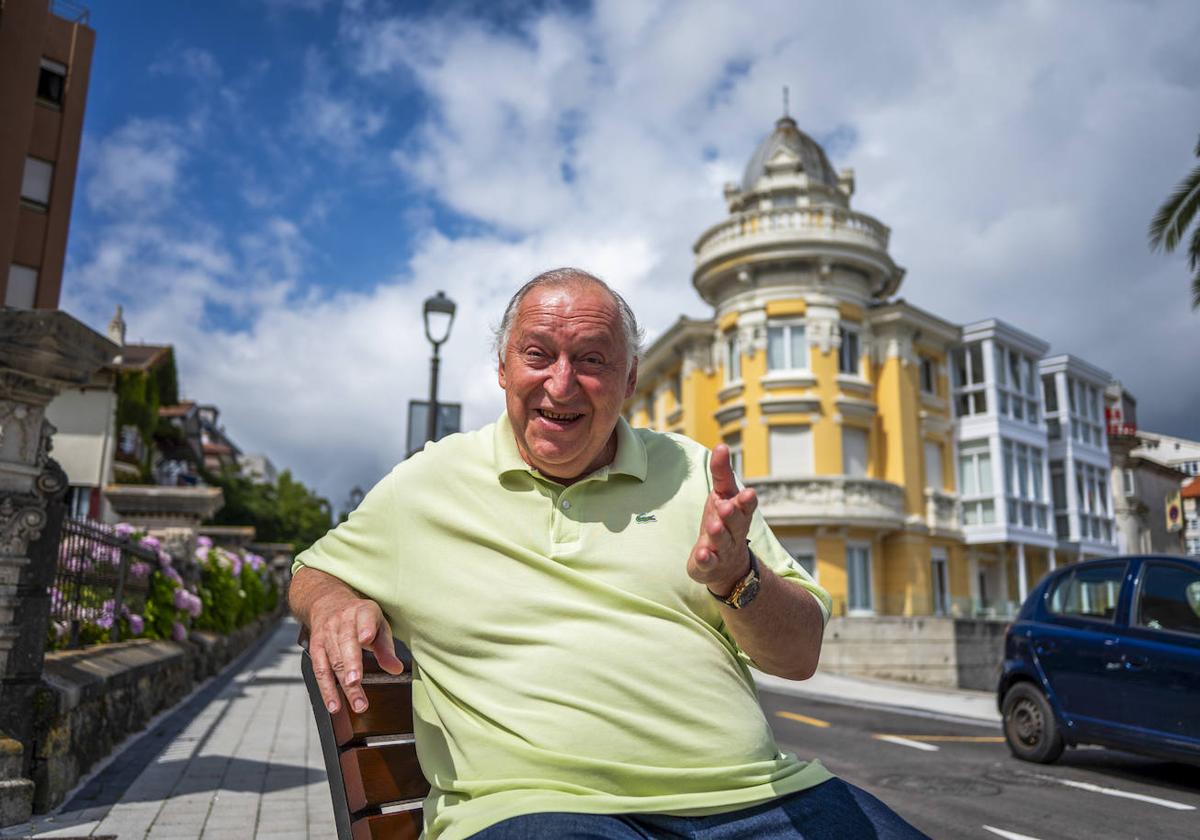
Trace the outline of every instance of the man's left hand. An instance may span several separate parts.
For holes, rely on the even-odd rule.
[[[722,443],[714,449],[711,460],[712,489],[705,504],[699,537],[688,559],[687,572],[692,579],[708,587],[710,591],[719,596],[725,597],[750,570],[750,560],[746,539],[757,503],[755,490],[747,488],[739,491],[732,471],[729,448]]]

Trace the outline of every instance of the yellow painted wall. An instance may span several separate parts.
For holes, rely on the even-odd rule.
[[[831,345],[827,352],[822,352],[818,345],[810,345],[810,368],[817,381],[816,388],[822,408],[821,416],[813,423],[814,471],[817,475],[838,475],[843,473],[843,456],[840,424],[835,419],[839,414],[836,403],[840,392],[837,381],[837,350]]]
[[[877,611],[889,615],[926,615],[932,613],[932,591],[929,538],[920,534],[902,534],[882,539],[882,552],[881,598]]]
[[[918,372],[913,365],[904,364],[901,358],[892,355],[878,369],[876,390],[884,469],[881,477],[904,488],[906,513],[924,516],[925,510],[923,473],[924,469],[919,417]]]
[[[843,536],[817,535],[814,542],[818,568],[818,579],[823,588],[830,594],[833,605],[832,615],[845,615],[848,590],[845,543]]]

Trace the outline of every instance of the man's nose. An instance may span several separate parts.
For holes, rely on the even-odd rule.
[[[572,397],[578,385],[573,365],[568,357],[559,357],[551,368],[544,388],[550,396],[557,400],[563,400]]]

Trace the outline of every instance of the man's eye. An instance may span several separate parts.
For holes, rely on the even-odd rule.
[[[602,365],[604,362],[603,358],[595,355],[589,355],[582,358],[582,363],[590,365]]]

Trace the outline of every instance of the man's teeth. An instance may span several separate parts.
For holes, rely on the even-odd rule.
[[[582,415],[576,414],[560,414],[545,410],[539,410],[541,414],[551,420],[564,421],[573,420]]]

